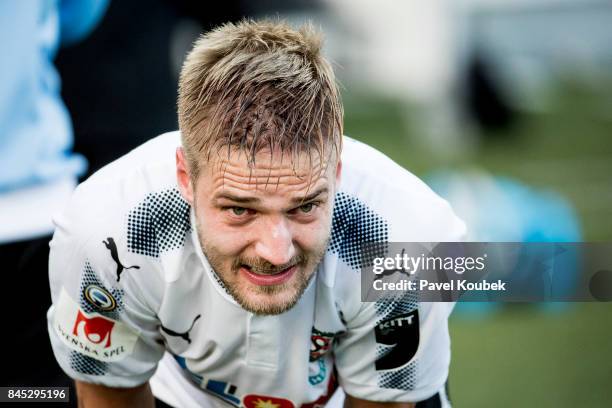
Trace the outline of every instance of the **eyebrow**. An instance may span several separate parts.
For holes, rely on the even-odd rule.
[[[218,200],[223,199],[238,203],[244,204],[248,204],[257,203],[261,201],[259,198],[255,197],[246,197],[236,196],[229,193],[221,193],[215,197],[215,200]]]
[[[319,196],[327,193],[329,189],[325,186],[316,190],[312,193],[304,197],[296,197],[291,200],[293,204],[298,204],[311,201]]]
[[[251,204],[258,203],[262,200],[256,197],[246,197],[234,195],[230,193],[224,192],[216,196],[215,199],[217,201],[223,199],[231,201],[236,203],[243,204]],[[310,194],[306,196],[302,197],[295,197],[291,199],[292,204],[298,204],[310,201],[316,198],[321,195],[325,194],[329,191],[327,187],[321,187]]]

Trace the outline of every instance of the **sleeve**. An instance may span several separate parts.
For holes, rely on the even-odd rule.
[[[443,388],[447,378],[450,359],[450,342],[447,324],[447,319],[454,305],[445,303],[419,303],[407,296],[404,298],[388,299],[370,303],[364,303],[354,318],[347,322],[347,333],[339,342],[335,350],[336,364],[340,384],[346,393],[354,397],[372,401],[399,402],[416,402],[426,400]]]
[[[73,379],[112,387],[133,387],[144,383],[153,375],[164,352],[164,345],[158,330],[159,322],[156,316],[154,286],[158,286],[155,277],[155,265],[143,257],[127,252],[125,241],[120,233],[111,229],[112,223],[96,221],[98,232],[89,232],[92,222],[72,218],[71,222],[56,221],[56,231],[50,245],[49,269],[52,304],[47,314],[48,330],[54,354],[61,368]]]
[[[398,402],[417,402],[427,400],[439,392],[444,393],[450,362],[450,341],[448,329],[448,318],[455,303],[419,302],[418,293],[406,291],[393,298],[384,298],[374,302],[361,302],[360,279],[344,279],[339,286],[343,292],[339,297],[345,300],[341,306],[345,321],[346,335],[339,339],[335,349],[336,365],[340,384],[346,393],[354,397],[371,401]],[[422,197],[420,207],[406,212],[406,202],[413,203],[420,200],[401,200],[401,195],[395,194],[391,204],[379,205],[374,209],[384,216],[388,231],[388,242],[451,242],[464,240],[465,234],[465,224],[456,217],[447,203],[432,193],[428,193]],[[382,197],[389,196],[386,192],[378,195]]]

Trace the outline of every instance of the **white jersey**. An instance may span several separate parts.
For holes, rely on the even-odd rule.
[[[179,193],[175,176],[175,148],[181,144],[178,131],[155,138],[97,172],[77,188],[65,212],[55,218],[56,232],[51,242],[50,277],[53,304],[48,313],[48,327],[55,356],[65,372],[74,379],[114,387],[134,387],[151,379],[158,367],[174,365],[181,381],[169,386],[170,395],[162,398],[178,405],[233,406],[251,408],[288,408],[323,406],[338,385],[353,397],[376,401],[421,401],[442,394],[448,373],[450,349],[447,321],[452,303],[421,303],[412,295],[396,301],[361,302],[360,279],[360,244],[366,242],[432,242],[461,240],[466,229],[445,201],[434,194],[425,184],[372,147],[344,137],[342,182],[335,198],[330,244],[315,276],[297,304],[287,312],[274,316],[258,316],[243,310],[225,290],[201,250],[195,228],[193,211]]]

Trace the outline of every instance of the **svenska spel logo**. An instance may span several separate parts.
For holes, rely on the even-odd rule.
[[[121,321],[108,318],[97,313],[88,313],[82,310],[79,306],[68,294],[63,287],[59,298],[54,307],[54,328],[57,335],[67,347],[82,354],[104,362],[119,361],[131,354],[138,338],[139,333]]]
[[[88,317],[80,310],[78,310],[76,320],[73,329],[72,334],[81,337],[86,337],[91,342],[95,344],[103,344],[104,349],[111,347],[111,336],[112,330],[115,324],[114,321],[106,319],[102,317]]]

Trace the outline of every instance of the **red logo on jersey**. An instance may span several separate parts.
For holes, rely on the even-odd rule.
[[[313,327],[311,337],[311,343],[309,361],[312,362],[318,359],[322,356],[329,351],[333,343],[334,338],[339,333],[324,332],[320,331]]]
[[[73,335],[80,336],[79,332],[84,333],[85,337],[91,342],[95,344],[100,344],[106,341],[104,348],[107,348],[111,346],[111,333],[115,323],[102,317],[88,317],[78,310],[76,320],[72,331]]]
[[[258,395],[251,394],[244,397],[243,403],[246,408],[294,408],[294,404],[290,401],[285,399],[273,397]]]

